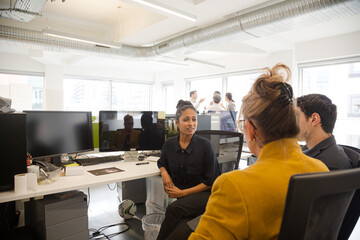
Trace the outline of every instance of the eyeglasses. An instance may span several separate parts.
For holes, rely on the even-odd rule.
[[[241,131],[242,131],[244,130],[245,122],[247,120],[249,121],[252,126],[253,126],[256,131],[257,129],[257,128],[250,119],[240,119],[239,121],[238,119],[238,126]]]

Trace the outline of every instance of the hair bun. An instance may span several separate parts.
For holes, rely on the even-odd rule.
[[[189,101],[185,101],[181,99],[181,100],[178,101],[176,108],[177,108],[188,105],[192,105],[193,104]]]

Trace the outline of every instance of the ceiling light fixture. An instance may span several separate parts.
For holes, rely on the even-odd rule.
[[[223,65],[218,64],[206,61],[193,58],[185,58],[184,61],[194,62],[195,63],[199,63],[201,64],[213,66],[221,68],[225,68],[225,66]]]
[[[173,65],[185,67],[189,67],[189,66],[188,64],[176,62],[164,60],[158,60],[155,62],[159,63],[163,63]]]
[[[67,33],[60,32],[49,29],[43,29],[42,33],[45,35],[50,36],[62,38],[77,41],[92,44],[105,47],[114,48],[121,48],[122,46],[121,44],[117,44],[114,42],[101,41],[97,39],[90,38],[82,36],[79,36]]]
[[[156,1],[140,0],[132,0],[132,1],[148,6],[164,12],[180,17],[193,22],[197,21],[197,17],[195,16],[182,11]]]

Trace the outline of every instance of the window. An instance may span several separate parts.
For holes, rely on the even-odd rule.
[[[225,74],[219,77],[212,77],[197,79],[193,79],[189,80],[189,90],[197,90],[198,94],[198,100],[204,97],[206,98],[205,102],[200,107],[200,113],[212,100],[213,94],[216,90],[221,92],[222,98],[222,102],[226,107],[225,94],[228,92],[232,93],[233,99],[236,105],[236,110],[239,111],[241,106],[242,99],[249,91],[253,83],[260,73],[260,71],[256,70],[241,72]]]
[[[15,73],[0,73],[0,96],[6,97],[12,99],[12,107],[18,111],[27,110],[38,110],[43,109],[43,104],[44,76],[40,74],[28,73],[29,74]]]
[[[118,82],[112,81],[112,105],[111,109],[116,110],[124,110],[143,111],[141,110],[148,111],[152,109],[150,109],[151,103],[151,93],[152,85],[148,84]]]
[[[151,84],[129,83],[112,80],[95,80],[71,78],[64,78],[64,106],[65,110],[92,111],[93,116],[98,116],[99,110],[150,110],[151,103],[150,99],[152,86]]]
[[[300,67],[300,76],[302,76],[302,91],[303,95],[314,93],[323,94],[330,98],[337,107],[337,119],[334,130],[334,134],[338,144],[350,145],[355,147],[360,148],[360,75],[358,75],[360,62],[356,62],[354,63],[332,63],[315,66],[310,66]]]
[[[110,81],[92,80],[85,80],[81,79],[65,78],[64,81],[64,109],[68,111],[92,111],[93,116],[98,116],[99,110],[110,110]]]
[[[165,105],[165,110],[166,114],[175,114],[176,110],[177,101],[175,100],[174,95],[174,85],[172,84],[163,84],[163,91],[165,99],[164,101]]]
[[[242,100],[245,95],[247,95],[252,85],[256,79],[259,75],[259,73],[251,73],[247,74],[229,76],[228,78],[227,85],[227,92],[231,92],[236,105],[236,111],[239,111],[241,106]]]
[[[223,94],[223,78],[221,77],[217,77],[213,78],[207,78],[195,80],[191,80],[189,86],[190,90],[189,92],[193,90],[196,90],[198,94],[198,100],[201,98],[206,98],[206,99],[200,106],[198,110],[200,112],[202,112],[207,105],[213,100],[213,94],[215,91],[219,91]],[[222,102],[224,102],[224,99],[222,99]],[[189,94],[188,97],[190,98]]]

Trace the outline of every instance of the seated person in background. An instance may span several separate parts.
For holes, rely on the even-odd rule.
[[[297,98],[297,110],[299,111],[300,119],[299,118],[300,133],[298,136],[298,141],[305,141],[306,145],[302,148],[304,153],[309,156],[320,160],[331,170],[347,169],[351,168],[351,161],[344,152],[343,148],[337,145],[334,137],[332,134],[337,116],[337,108],[328,97],[320,94],[310,94]]]
[[[145,112],[141,117],[141,123],[143,130],[143,131],[139,136],[139,146],[141,150],[156,150],[161,149],[164,140],[160,135],[158,131],[157,126],[153,121],[152,112]]]
[[[243,130],[248,147],[258,158],[256,163],[243,170],[237,170],[223,174],[217,178],[213,186],[211,195],[208,201],[205,212],[202,216],[195,232],[190,235],[189,240],[200,239],[277,239],[280,229],[288,187],[290,177],[294,174],[312,172],[329,171],[327,167],[320,161],[305,155],[298,144],[296,137],[299,132],[296,109],[294,108],[292,87],[287,83],[290,77],[290,70],[285,64],[277,64],[272,69],[266,68],[266,72],[258,77],[248,94],[244,97],[241,109],[241,115],[243,119],[239,120],[239,128]],[[280,71],[285,71],[286,75],[282,75]]]
[[[157,163],[160,169],[165,191],[170,198],[177,198],[177,200],[170,204],[166,209],[165,218],[163,222],[157,240],[170,239],[172,240],[182,238],[177,234],[171,234],[175,229],[182,224],[200,215],[205,211],[205,207],[209,196],[211,187],[216,178],[220,175],[219,165],[211,144],[208,140],[200,136],[194,135],[197,128],[197,117],[196,110],[191,102],[180,100],[177,109],[175,116],[176,125],[179,129],[179,136],[170,138],[164,143],[161,156]],[[187,239],[191,232],[189,226],[187,231],[180,231],[183,235],[183,239]]]
[[[204,107],[204,112],[206,111],[208,107],[214,104],[214,100],[212,100],[208,105]],[[218,95],[221,97],[221,92],[219,91],[214,91],[213,96]],[[223,109],[224,111],[226,108],[221,101],[219,104]]]
[[[139,146],[139,138],[140,132],[139,130],[135,130],[133,129],[134,123],[133,117],[128,114],[124,116],[124,129],[118,129],[116,132],[110,145],[111,150],[112,149],[128,151],[132,148],[138,148]]]
[[[217,94],[216,93],[213,97],[213,104],[208,106],[206,110],[206,113],[213,111],[216,112],[224,110],[222,106],[220,106],[221,98],[221,96]]]

